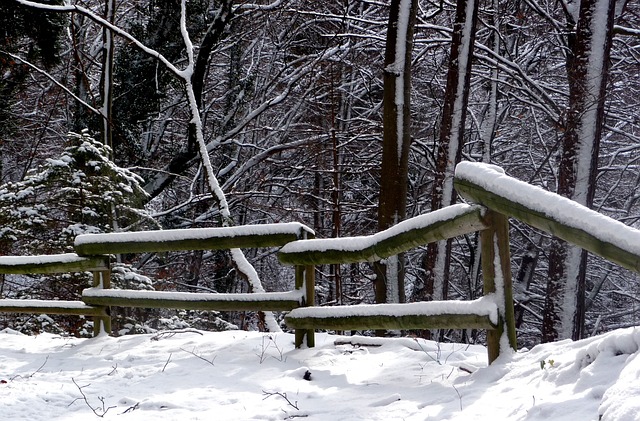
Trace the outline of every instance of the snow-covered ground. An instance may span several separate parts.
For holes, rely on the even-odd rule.
[[[538,346],[530,350],[504,356],[487,368],[485,347],[459,344],[441,344],[408,338],[384,339],[317,334],[315,349],[294,349],[292,335],[236,331],[217,333],[195,331],[86,339],[66,338],[48,334],[26,336],[7,329],[0,332],[0,420],[87,420],[104,415],[105,419],[130,420],[275,420],[306,418],[310,420],[552,420],[640,420],[640,328],[629,328],[577,342],[566,341]]]

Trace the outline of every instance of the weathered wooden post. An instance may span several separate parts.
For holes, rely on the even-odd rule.
[[[482,271],[484,283],[484,295],[495,293],[499,313],[498,330],[487,330],[487,342],[489,363],[493,362],[500,354],[501,338],[505,333],[509,346],[515,350],[517,349],[515,322],[513,300],[509,241],[509,226],[508,217],[488,209],[484,217],[489,228],[484,230],[480,231]]]
[[[94,316],[93,320],[94,322],[93,336],[96,337],[104,334],[109,335],[111,332],[111,324],[110,309],[108,306],[104,306],[106,316]],[[97,271],[93,271],[93,287],[101,289],[110,289],[110,269],[108,268],[105,270]]]
[[[311,307],[315,305],[315,265],[311,264],[304,265],[295,265],[295,289],[303,291],[303,298],[302,307]],[[315,331],[312,327],[311,329],[295,329],[295,347],[299,349],[302,345],[304,337],[306,336],[307,346],[311,348],[315,346]],[[315,234],[309,230],[303,229],[298,236],[298,239],[303,240],[315,238]]]
[[[315,265],[306,265],[304,268],[305,292],[305,306],[309,307],[313,307],[315,304]],[[307,345],[310,348],[315,346],[315,330],[312,328],[306,331]]]
[[[295,289],[298,291],[302,290],[305,286],[304,275],[305,277],[305,266],[295,265]],[[295,337],[295,347],[300,348],[307,331],[306,329],[295,329],[294,333]],[[306,305],[306,299],[303,303],[303,306]]]
[[[315,305],[315,265],[295,265],[295,286],[296,290],[303,290],[304,296],[302,306],[305,307],[311,307]],[[302,345],[304,337],[306,336],[306,345],[311,348],[315,346],[315,331],[312,329],[295,329],[295,344],[296,348],[300,348]]]

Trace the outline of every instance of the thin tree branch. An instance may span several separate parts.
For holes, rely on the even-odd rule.
[[[56,85],[83,105],[96,114],[102,117],[103,116],[101,112],[77,96],[73,92],[56,80],[53,76],[43,69],[40,68],[27,60],[9,52],[4,50],[0,50],[0,54],[4,54],[26,65],[47,78]]]

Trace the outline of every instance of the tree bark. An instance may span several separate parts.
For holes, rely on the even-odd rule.
[[[470,81],[472,60],[478,9],[478,0],[458,0],[449,63],[444,106],[437,147],[435,177],[431,194],[431,211],[454,204],[456,199],[453,183],[453,177],[455,166],[461,159]],[[449,263],[451,251],[451,240],[429,244],[424,262],[426,277],[423,284],[417,285],[413,295],[415,300],[447,299],[448,291]]]
[[[102,115],[101,128],[102,142],[112,148],[113,148],[112,112],[113,94],[113,86],[114,52],[115,46],[114,35],[109,27],[102,27],[102,67],[100,85],[102,97],[102,105],[100,110]],[[105,0],[105,21],[113,24],[115,21],[115,0]],[[113,149],[109,158],[113,159]]]
[[[415,24],[417,5],[417,0],[392,0],[387,35],[385,54],[383,105],[383,145],[378,216],[378,230],[382,231],[403,220],[406,216],[408,173],[408,158],[411,139],[410,128],[411,60],[413,42],[413,28]],[[401,255],[391,257],[384,262],[375,262],[374,269],[376,274],[375,285],[375,296],[378,303],[404,301],[404,267]]]
[[[570,39],[571,51],[566,63],[569,82],[569,107],[563,139],[557,193],[588,207],[592,206],[595,192],[599,146],[604,117],[605,90],[607,82],[607,73],[612,39],[615,8],[615,0],[581,0],[575,37]],[[587,252],[554,237],[552,241],[549,262],[549,272],[542,327],[542,341],[546,342],[568,338],[579,339],[583,335]]]

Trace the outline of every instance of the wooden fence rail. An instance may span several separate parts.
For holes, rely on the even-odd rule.
[[[109,270],[109,256],[99,256],[81,257],[74,253],[33,256],[0,256],[0,274],[46,274],[91,271],[95,273],[101,273]],[[89,305],[81,301],[40,300],[0,299],[0,311],[14,313],[58,314],[92,316],[94,320],[94,335],[100,334],[101,326],[110,329],[110,321],[108,308]]]
[[[463,204],[459,204],[403,221],[384,231],[368,236],[320,239],[292,242],[285,245],[277,255],[281,263],[294,265],[372,262],[392,256],[429,243],[483,230],[488,228],[482,216],[483,208],[479,206],[471,206]]]
[[[0,274],[16,274],[90,271],[94,273],[93,287],[83,290],[82,301],[16,300],[0,299],[0,311],[7,312],[87,315],[94,317],[94,335],[110,331],[110,306],[212,310],[260,310],[289,311],[284,320],[295,330],[296,345],[300,346],[305,338],[308,346],[314,346],[314,329],[356,330],[365,329],[393,329],[475,328],[487,330],[487,345],[490,363],[499,356],[502,338],[515,350],[516,338],[512,292],[508,217],[514,217],[584,248],[626,268],[640,272],[640,232],[561,197],[504,175],[501,169],[490,165],[463,163],[456,168],[455,186],[458,192],[476,205],[460,204],[404,221],[389,229],[370,236],[313,240],[313,231],[304,225],[293,223],[235,227],[80,235],[75,242],[76,253],[42,256],[0,256]],[[429,243],[471,233],[480,231],[484,297],[470,301],[433,301],[429,302],[328,307],[314,307],[315,281],[315,265],[377,261]],[[295,287],[294,291],[250,294],[224,294],[123,290],[110,289],[109,254],[240,248],[282,247],[277,255],[281,263],[295,266]]]
[[[74,249],[79,256],[156,252],[199,250],[218,250],[236,248],[247,248],[278,247],[292,241],[313,236],[313,230],[299,223],[279,223],[263,225],[247,225],[231,227],[213,228],[181,229],[95,234],[86,234],[77,236],[74,243]]]
[[[490,362],[496,359],[500,351],[500,337],[506,333],[510,345],[516,349],[515,322],[513,308],[509,251],[508,222],[482,207],[459,204],[406,220],[389,229],[370,236],[324,239],[301,240],[288,243],[280,251],[278,256],[281,263],[301,265],[370,262],[391,256],[428,243],[478,231],[489,233],[484,238],[482,252],[492,257],[484,269],[484,299],[468,302],[436,301],[401,304],[387,304],[332,307],[308,307],[294,309],[284,317],[288,326],[298,329],[313,327],[340,330],[379,329],[401,330],[408,329],[436,329],[441,328],[464,329],[482,328],[488,330],[488,352]],[[497,262],[501,262],[496,268],[492,266]]]
[[[490,165],[464,162],[456,166],[455,189],[465,198],[501,214],[517,219],[578,246],[632,271],[640,272],[640,231],[558,195],[505,175],[501,168]]]
[[[287,311],[313,302],[313,297],[307,299],[306,294],[310,289],[304,287],[305,269],[297,271],[301,279],[296,279],[296,290],[287,292],[248,294],[229,294],[147,291],[119,289],[110,289],[110,273],[109,254],[157,252],[188,250],[204,250],[252,247],[278,247],[298,239],[313,237],[314,233],[310,228],[298,223],[284,223],[265,225],[250,225],[222,228],[191,229],[80,235],[76,238],[74,246],[77,253],[37,256],[0,256],[0,274],[24,274],[57,273],[91,271],[94,275],[93,287],[84,290],[80,301],[14,300],[0,299],[0,311],[19,313],[43,313],[94,316],[94,335],[112,331],[109,313],[110,306],[146,308],[164,308],[227,311],[256,310]]]
[[[109,259],[105,256],[96,256],[82,257],[74,253],[68,253],[66,254],[32,256],[0,256],[0,274],[47,274],[73,272],[94,271],[109,270]]]

